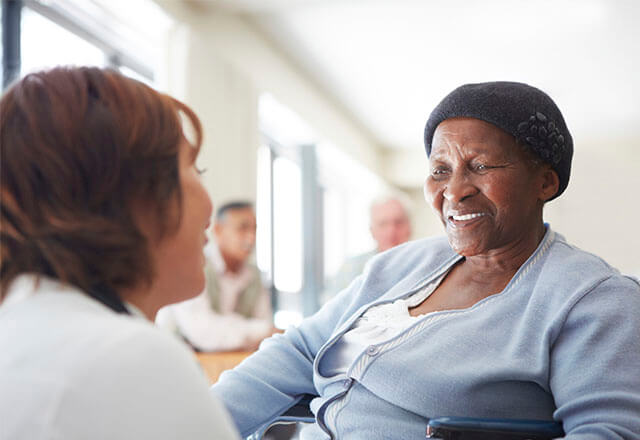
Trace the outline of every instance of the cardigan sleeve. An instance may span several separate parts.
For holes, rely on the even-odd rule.
[[[313,381],[313,364],[318,351],[329,338],[347,309],[346,305],[353,300],[353,292],[357,291],[362,283],[362,276],[353,281],[350,286],[335,297],[316,313],[302,322],[299,327],[292,327],[283,334],[277,334],[263,341],[258,351],[245,360],[235,369],[224,372],[217,383],[211,388],[211,392],[222,400],[233,419],[242,436],[247,436],[254,432],[266,422],[295,404],[301,395],[308,394],[317,394]]]
[[[557,408],[553,417],[562,421],[567,440],[608,439],[640,439],[640,288],[637,281],[627,277],[616,275],[601,282],[577,299],[568,312],[557,338],[551,348],[550,369],[550,384]]]

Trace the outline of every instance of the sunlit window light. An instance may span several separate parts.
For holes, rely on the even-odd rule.
[[[294,146],[314,143],[315,139],[315,135],[309,125],[297,114],[274,98],[270,93],[264,93],[260,96],[259,103],[259,118],[261,131],[282,145],[287,146]]]
[[[22,12],[21,51],[21,75],[61,65],[77,65],[106,66],[105,54],[100,49],[39,14],[27,8],[23,8]]]
[[[299,166],[289,159],[279,157],[274,160],[273,169],[273,179],[274,191],[273,195],[274,225],[274,284],[277,289],[286,292],[298,292],[302,286],[302,227],[301,172]]]
[[[256,239],[256,262],[261,271],[271,277],[271,248],[270,244],[271,226],[270,206],[271,200],[270,188],[271,172],[271,160],[269,146],[263,145],[258,149],[257,156],[257,187],[256,210],[257,224]]]
[[[299,325],[303,321],[303,317],[302,313],[296,311],[290,310],[280,310],[275,313],[274,318],[274,324],[276,328],[282,329],[286,329],[293,326],[295,327]]]
[[[157,76],[163,77],[168,32],[175,22],[151,0],[139,0],[127,3],[126,7],[116,2],[104,0],[23,0],[21,40],[22,46],[22,74],[63,65],[79,66],[84,65],[104,67],[108,66],[117,67],[126,75],[156,87],[160,86]]]
[[[369,230],[369,211],[371,202],[376,198],[390,191],[389,187],[384,181],[355,160],[344,153],[328,142],[322,142],[317,148],[320,182],[324,189],[324,255],[325,278],[329,278],[336,273],[346,258],[372,250],[375,244],[372,239]]]

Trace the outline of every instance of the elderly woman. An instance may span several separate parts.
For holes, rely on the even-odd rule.
[[[152,322],[159,307],[197,295],[204,288],[203,248],[212,205],[193,164],[200,148],[201,132],[197,117],[187,106],[117,72],[92,68],[59,68],[27,76],[8,90],[0,102],[1,203],[0,378],[0,439],[15,440],[52,439],[238,439],[233,426],[221,404],[207,390],[207,382],[185,345],[154,327]],[[188,142],[183,134],[181,115],[191,123],[197,136],[194,144]]]
[[[453,91],[435,108],[426,125],[425,142],[430,165],[424,193],[444,225],[446,238],[430,238],[398,246],[374,258],[349,287],[302,324],[264,342],[259,351],[234,370],[223,375],[212,391],[222,399],[244,435],[292,404],[302,392],[319,396],[310,404],[318,422],[303,429],[302,439],[423,439],[427,417],[452,416],[561,420],[568,439],[640,439],[640,287],[636,280],[624,276],[597,257],[575,248],[543,222],[543,204],[560,195],[568,185],[573,144],[563,117],[553,101],[542,91],[521,83],[495,82],[465,85]]]

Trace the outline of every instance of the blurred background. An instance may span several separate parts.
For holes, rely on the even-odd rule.
[[[571,182],[564,195],[546,206],[546,221],[575,245],[600,256],[623,272],[640,277],[640,32],[640,2],[633,0],[421,0],[2,0],[2,87],[31,71],[58,65],[107,65],[187,102],[201,118],[206,136],[198,165],[208,171],[202,176],[216,206],[234,198],[255,201],[258,219],[256,261],[272,289],[278,327],[284,327],[317,310],[322,289],[346,258],[374,248],[369,229],[369,207],[373,199],[392,193],[410,207],[414,239],[441,233],[441,226],[422,198],[422,185],[428,168],[422,142],[423,126],[431,110],[450,90],[464,83],[497,80],[523,81],[547,91],[561,108],[574,138],[575,150]]]

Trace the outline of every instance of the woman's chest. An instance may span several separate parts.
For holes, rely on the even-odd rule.
[[[437,322],[430,326],[427,317],[425,326],[395,340],[368,348],[349,371],[350,377],[379,398],[426,417],[442,415],[462,415],[482,417],[528,418],[532,417],[549,418],[555,408],[548,382],[548,360],[538,342],[522,338],[516,325],[493,323],[486,321],[473,323],[471,318],[458,330],[452,326],[439,326]]]

